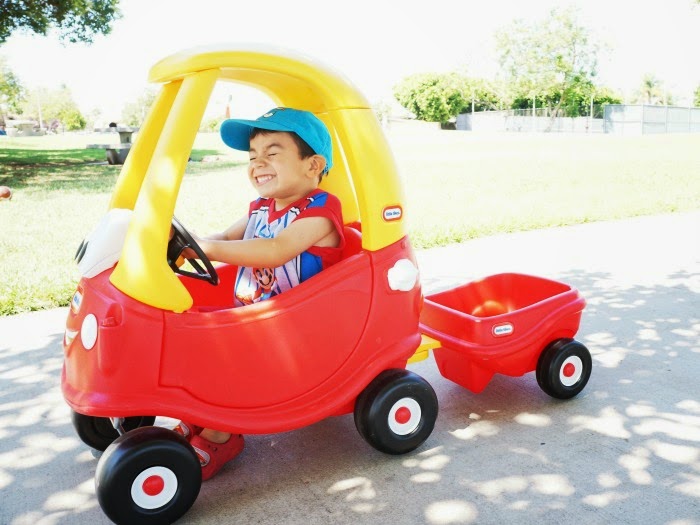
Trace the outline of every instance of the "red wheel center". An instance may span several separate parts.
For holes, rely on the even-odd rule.
[[[395,419],[397,423],[401,424],[405,424],[410,420],[411,416],[411,412],[409,408],[405,407],[401,407],[396,411],[395,415]]]
[[[162,477],[157,475],[153,475],[148,477],[143,483],[142,488],[144,493],[150,496],[155,496],[162,492],[165,485],[165,483]]]
[[[575,374],[576,368],[572,363],[568,363],[564,366],[563,371],[563,375],[566,377],[571,377]]]

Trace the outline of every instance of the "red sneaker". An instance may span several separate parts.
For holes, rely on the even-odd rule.
[[[235,458],[244,449],[244,439],[242,435],[231,435],[227,442],[222,444],[214,443],[196,434],[190,441],[190,442],[198,456],[202,467],[202,479],[203,481],[211,478],[228,462]]]
[[[190,423],[184,421],[180,421],[172,430],[177,433],[183,436],[188,442],[192,440],[192,438],[199,434],[203,429],[203,427],[197,426]]]

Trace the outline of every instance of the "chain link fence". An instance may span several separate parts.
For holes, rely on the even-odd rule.
[[[680,133],[700,132],[700,108],[696,107],[661,106],[651,105],[620,105],[605,105],[604,110],[604,129],[605,133],[626,134]]]
[[[523,109],[496,111],[487,111],[461,114],[457,116],[456,129],[461,130],[488,131],[537,132],[595,133],[601,133],[605,130],[602,115],[602,106],[594,106],[593,117],[563,117],[545,107],[533,109]]]
[[[493,111],[487,111],[461,114],[457,116],[456,129],[461,130],[486,131],[535,132],[596,133],[634,134],[700,132],[700,108],[667,106],[607,104],[593,106],[593,117],[562,117],[545,108]]]

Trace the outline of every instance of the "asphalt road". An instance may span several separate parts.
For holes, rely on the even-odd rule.
[[[369,447],[358,434],[351,416],[335,417],[294,432],[248,437],[245,451],[210,481],[205,482],[195,504],[178,524],[430,524],[622,524],[683,525],[700,524],[700,227],[700,211],[560,228],[492,237],[418,253],[424,290],[431,292],[504,271],[524,272],[564,281],[578,288],[588,302],[577,338],[593,353],[593,372],[586,389],[573,400],[557,401],[542,393],[532,373],[518,378],[495,376],[483,392],[476,395],[442,377],[432,358],[409,367],[429,381],[437,393],[441,410],[433,434],[419,449],[404,456],[387,456]],[[97,462],[75,434],[59,389],[65,308],[0,318],[0,525],[108,524],[95,497],[94,474]]]

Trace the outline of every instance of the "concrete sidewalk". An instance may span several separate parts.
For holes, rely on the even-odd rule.
[[[438,396],[441,411],[433,434],[419,449],[404,456],[388,456],[374,450],[358,435],[351,416],[328,419],[304,429],[277,435],[249,436],[244,453],[203,486],[198,499],[179,524],[394,524],[398,525],[491,524],[700,524],[700,211],[504,235],[418,253],[426,293],[503,271],[517,271],[562,280],[578,288],[589,302],[577,338],[589,348],[595,361],[591,378],[583,393],[570,401],[556,401],[540,391],[533,373],[520,378],[495,377],[482,393],[476,395],[441,377],[432,358],[409,367],[430,381]],[[60,392],[61,346],[66,309],[0,318],[0,525],[107,524],[94,493],[95,458],[76,436]]]

